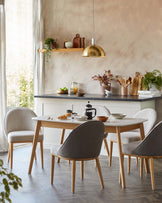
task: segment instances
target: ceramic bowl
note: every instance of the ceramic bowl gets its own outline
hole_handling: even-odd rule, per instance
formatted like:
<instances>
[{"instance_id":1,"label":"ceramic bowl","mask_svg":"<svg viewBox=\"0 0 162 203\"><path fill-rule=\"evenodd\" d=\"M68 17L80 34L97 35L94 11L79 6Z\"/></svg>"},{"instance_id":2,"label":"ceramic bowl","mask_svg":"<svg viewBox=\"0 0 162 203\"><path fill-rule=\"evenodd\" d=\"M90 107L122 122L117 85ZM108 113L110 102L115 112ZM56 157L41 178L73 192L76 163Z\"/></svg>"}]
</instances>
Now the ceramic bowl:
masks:
<instances>
[{"instance_id":1,"label":"ceramic bowl","mask_svg":"<svg viewBox=\"0 0 162 203\"><path fill-rule=\"evenodd\" d=\"M73 47L73 43L70 41L66 42L65 43L65 47L68 48L72 48Z\"/></svg>"},{"instance_id":2,"label":"ceramic bowl","mask_svg":"<svg viewBox=\"0 0 162 203\"><path fill-rule=\"evenodd\" d=\"M104 122L106 122L108 119L108 117L104 116L97 116L97 120Z\"/></svg>"},{"instance_id":3,"label":"ceramic bowl","mask_svg":"<svg viewBox=\"0 0 162 203\"><path fill-rule=\"evenodd\" d=\"M116 119L123 119L126 115L127 114L115 113L110 115L112 116L112 117Z\"/></svg>"},{"instance_id":4,"label":"ceramic bowl","mask_svg":"<svg viewBox=\"0 0 162 203\"><path fill-rule=\"evenodd\" d=\"M81 121L86 121L88 117L86 116L76 116L76 120Z\"/></svg>"}]
</instances>

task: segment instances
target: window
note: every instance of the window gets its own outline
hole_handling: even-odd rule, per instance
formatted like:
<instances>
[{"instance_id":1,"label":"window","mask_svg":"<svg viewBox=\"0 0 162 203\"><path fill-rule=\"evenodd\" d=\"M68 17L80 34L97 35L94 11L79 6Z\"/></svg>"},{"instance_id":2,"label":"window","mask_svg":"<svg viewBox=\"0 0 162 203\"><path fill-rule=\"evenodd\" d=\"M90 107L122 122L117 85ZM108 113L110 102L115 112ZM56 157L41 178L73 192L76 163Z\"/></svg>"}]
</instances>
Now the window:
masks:
<instances>
[{"instance_id":1,"label":"window","mask_svg":"<svg viewBox=\"0 0 162 203\"><path fill-rule=\"evenodd\" d=\"M7 90L7 106L10 108L19 106L24 107L33 108L33 39L32 12L33 14L32 5L33 1L31 0L24 1L20 0L6 0L6 58L6 68Z\"/></svg>"}]
</instances>

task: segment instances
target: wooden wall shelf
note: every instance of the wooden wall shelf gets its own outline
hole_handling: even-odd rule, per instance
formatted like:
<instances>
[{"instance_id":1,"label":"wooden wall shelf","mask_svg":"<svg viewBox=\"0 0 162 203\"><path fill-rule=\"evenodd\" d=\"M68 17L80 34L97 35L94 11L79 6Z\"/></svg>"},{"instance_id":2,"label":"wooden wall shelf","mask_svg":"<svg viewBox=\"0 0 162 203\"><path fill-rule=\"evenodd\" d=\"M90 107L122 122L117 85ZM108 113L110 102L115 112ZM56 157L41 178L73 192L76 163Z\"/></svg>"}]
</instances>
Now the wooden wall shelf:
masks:
<instances>
[{"instance_id":1,"label":"wooden wall shelf","mask_svg":"<svg viewBox=\"0 0 162 203\"><path fill-rule=\"evenodd\" d=\"M52 52L73 52L82 51L85 49L81 48L59 48L57 49L52 49ZM41 52L45 52L47 50L44 49L40 49L37 51Z\"/></svg>"}]
</instances>

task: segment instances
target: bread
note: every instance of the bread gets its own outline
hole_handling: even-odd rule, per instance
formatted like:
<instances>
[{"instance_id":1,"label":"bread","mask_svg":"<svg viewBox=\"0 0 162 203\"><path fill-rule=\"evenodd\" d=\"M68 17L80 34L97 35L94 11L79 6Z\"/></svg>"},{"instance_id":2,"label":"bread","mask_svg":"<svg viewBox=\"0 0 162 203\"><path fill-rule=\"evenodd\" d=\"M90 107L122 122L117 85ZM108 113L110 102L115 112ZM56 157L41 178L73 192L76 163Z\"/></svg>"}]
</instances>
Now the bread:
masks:
<instances>
[{"instance_id":1,"label":"bread","mask_svg":"<svg viewBox=\"0 0 162 203\"><path fill-rule=\"evenodd\" d=\"M67 119L67 116L65 114L60 116L59 115L58 119L65 120Z\"/></svg>"},{"instance_id":2,"label":"bread","mask_svg":"<svg viewBox=\"0 0 162 203\"><path fill-rule=\"evenodd\" d=\"M69 113L66 113L65 116L70 117L71 115L70 111Z\"/></svg>"}]
</instances>

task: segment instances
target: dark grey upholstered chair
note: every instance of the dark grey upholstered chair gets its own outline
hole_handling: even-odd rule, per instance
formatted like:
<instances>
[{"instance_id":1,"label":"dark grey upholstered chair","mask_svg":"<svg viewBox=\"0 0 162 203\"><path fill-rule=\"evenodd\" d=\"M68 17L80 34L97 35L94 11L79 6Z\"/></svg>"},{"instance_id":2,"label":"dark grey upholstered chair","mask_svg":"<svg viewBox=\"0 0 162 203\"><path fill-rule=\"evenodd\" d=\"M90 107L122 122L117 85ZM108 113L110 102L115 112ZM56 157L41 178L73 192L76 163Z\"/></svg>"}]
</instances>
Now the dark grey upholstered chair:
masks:
<instances>
[{"instance_id":1,"label":"dark grey upholstered chair","mask_svg":"<svg viewBox=\"0 0 162 203\"><path fill-rule=\"evenodd\" d=\"M75 188L75 175L76 161L81 161L81 176L83 180L84 172L84 161L95 159L99 174L102 187L104 187L104 185L101 170L99 161L98 157L100 153L102 142L104 138L104 125L102 122L98 121L88 121L75 128L69 135L63 144L59 146L55 146L51 148L51 155L52 160L51 167L51 184L53 184L54 168L54 163L55 157L64 158L62 159L72 160L72 191L74 194Z\"/></svg>"},{"instance_id":2,"label":"dark grey upholstered chair","mask_svg":"<svg viewBox=\"0 0 162 203\"><path fill-rule=\"evenodd\" d=\"M161 121L152 129L148 135L144 140L135 142L128 144L124 144L123 147L123 154L126 155L132 156L139 157L141 158L141 162L143 163L143 159L145 158L150 159L150 168L151 174L152 190L156 189L155 188L154 175L154 170L153 159L156 158L162 158L162 121ZM142 174L143 169L143 165L142 163L141 166L141 176Z\"/></svg>"},{"instance_id":3,"label":"dark grey upholstered chair","mask_svg":"<svg viewBox=\"0 0 162 203\"><path fill-rule=\"evenodd\" d=\"M17 107L18 108L14 108L8 111L5 118L5 133L8 138L9 147L8 158L8 163L10 159L10 166L12 170L13 162L13 144L16 143L32 143L34 138L36 123L31 119L34 117L36 117L36 115L32 110L27 108ZM40 131L39 139L38 137L38 142L40 142L41 157L42 165L43 168L43 135ZM35 160L36 158L36 153L35 155Z\"/></svg>"}]
</instances>

